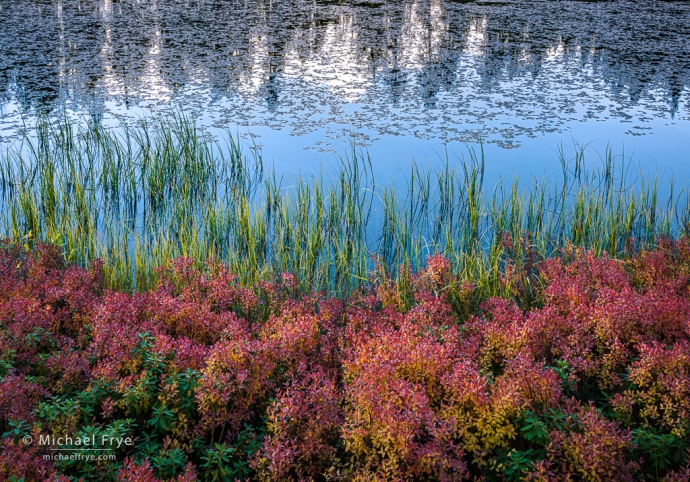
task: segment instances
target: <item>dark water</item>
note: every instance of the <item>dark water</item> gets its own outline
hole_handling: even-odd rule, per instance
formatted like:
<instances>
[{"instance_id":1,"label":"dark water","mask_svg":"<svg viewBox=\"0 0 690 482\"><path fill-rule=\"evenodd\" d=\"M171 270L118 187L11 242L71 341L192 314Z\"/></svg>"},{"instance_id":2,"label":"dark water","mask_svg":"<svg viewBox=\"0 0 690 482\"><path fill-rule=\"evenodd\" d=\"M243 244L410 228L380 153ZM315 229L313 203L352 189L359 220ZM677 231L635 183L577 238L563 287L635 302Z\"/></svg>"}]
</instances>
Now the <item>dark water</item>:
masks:
<instances>
[{"instance_id":1,"label":"dark water","mask_svg":"<svg viewBox=\"0 0 690 482\"><path fill-rule=\"evenodd\" d=\"M200 118L201 124L232 129L258 144L279 169L309 170L343 150L349 139L368 149L380 173L409 164L412 158L434 161L447 150L461 154L467 144L484 143L491 172L554 173L558 168L555 150L561 144L572 151L573 142L589 145L595 157L607 144L644 164L685 177L690 173L690 1L578 1L352 0L283 1L85 0L0 0L0 135L6 140L39 108L59 112L66 106L70 113L96 112L137 116L180 107Z\"/></svg>"}]
</instances>

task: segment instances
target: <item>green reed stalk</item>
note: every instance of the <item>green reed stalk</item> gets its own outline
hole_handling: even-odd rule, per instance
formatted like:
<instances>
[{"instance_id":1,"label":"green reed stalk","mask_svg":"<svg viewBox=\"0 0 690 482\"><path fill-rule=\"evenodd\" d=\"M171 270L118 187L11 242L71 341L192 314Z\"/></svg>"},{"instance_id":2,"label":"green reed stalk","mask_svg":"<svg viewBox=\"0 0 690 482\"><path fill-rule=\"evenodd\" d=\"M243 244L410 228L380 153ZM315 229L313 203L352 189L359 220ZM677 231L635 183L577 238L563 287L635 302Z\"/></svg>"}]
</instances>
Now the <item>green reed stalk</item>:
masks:
<instances>
[{"instance_id":1,"label":"green reed stalk","mask_svg":"<svg viewBox=\"0 0 690 482\"><path fill-rule=\"evenodd\" d=\"M331 173L308 177L277 178L274 171L266 170L257 149L243 150L238 139L230 135L220 141L211 140L187 117L178 113L162 119L107 129L93 119L76 125L64 118L53 123L42 117L34 129L0 159L0 235L17 239L55 243L62 247L68 260L84 265L101 257L109 286L119 289L147 289L156 283L156 267L166 265L172 257L187 256L202 264L209 258L224 260L245 284L276 277L284 271L297 274L304 289L344 294L368 282L374 258L393 274L402 266L419 269L429 254L444 253L464 279L471 280L486 294L498 294L501 288L500 276L505 263L553 255L569 244L622 256L637 248L653 244L658 236L675 237L687 234L690 224L688 190L676 188L671 178L667 190L657 175L649 176L608 150L595 169L587 169L583 147L569 161L561 148L562 180L500 181L487 190L484 181L484 152L470 149L468 159L447 160L437 169L423 169L413 163L405 190L375 184L371 160L353 147Z\"/></svg>"}]
</instances>

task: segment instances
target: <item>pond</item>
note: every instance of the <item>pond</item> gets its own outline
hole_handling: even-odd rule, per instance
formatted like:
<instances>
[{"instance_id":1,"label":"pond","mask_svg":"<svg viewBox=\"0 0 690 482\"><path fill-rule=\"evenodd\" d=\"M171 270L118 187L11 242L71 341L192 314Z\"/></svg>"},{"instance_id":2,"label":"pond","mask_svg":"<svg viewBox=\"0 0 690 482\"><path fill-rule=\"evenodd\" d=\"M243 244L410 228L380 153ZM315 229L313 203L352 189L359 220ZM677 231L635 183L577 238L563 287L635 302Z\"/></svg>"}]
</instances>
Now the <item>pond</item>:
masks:
<instances>
[{"instance_id":1,"label":"pond","mask_svg":"<svg viewBox=\"0 0 690 482\"><path fill-rule=\"evenodd\" d=\"M686 145L690 127L690 2L577 1L323 0L243 1L179 0L0 0L0 135L5 142L39 110L75 115L87 113L135 118L180 108L210 128L228 129L261 148L264 156L280 172L311 172L343 153L351 142L370 153L377 176L393 176L414 161L434 164L446 156L461 155L481 142L486 153L488 175L552 176L560 172L557 149L572 153L577 145L587 145L595 161L609 144L614 151L646 167L685 179L690 171L690 151Z\"/></svg>"}]
</instances>

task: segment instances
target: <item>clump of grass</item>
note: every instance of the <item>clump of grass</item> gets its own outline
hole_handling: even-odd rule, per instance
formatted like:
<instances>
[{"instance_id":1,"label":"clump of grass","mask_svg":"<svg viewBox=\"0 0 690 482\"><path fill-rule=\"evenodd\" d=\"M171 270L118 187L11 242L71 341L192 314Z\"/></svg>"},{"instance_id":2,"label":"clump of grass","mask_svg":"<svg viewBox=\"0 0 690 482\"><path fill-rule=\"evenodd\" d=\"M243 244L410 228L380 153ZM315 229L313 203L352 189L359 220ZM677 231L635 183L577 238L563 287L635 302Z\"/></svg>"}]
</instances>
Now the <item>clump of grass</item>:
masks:
<instances>
[{"instance_id":1,"label":"clump of grass","mask_svg":"<svg viewBox=\"0 0 690 482\"><path fill-rule=\"evenodd\" d=\"M654 243L658 237L674 237L687 233L690 223L687 191L676 192L672 180L662 201L659 177L646 178L608 150L597 168L586 170L583 149L571 161L561 152L562 180L532 180L530 185L499 182L487 190L484 184L484 154L470 150L468 158L445 162L440 168L424 170L413 164L405 193L395 187L376 185L370 159L353 147L330 174L309 177L279 178L265 167L257 149L245 154L238 139L230 135L219 141L206 137L190 118L178 113L162 119L107 129L95 120L77 123L39 119L36 127L0 159L0 228L4 236L59 245L68 261L84 265L101 257L108 285L113 288L145 290L156 283L156 268L181 255L201 263L209 259L221 259L248 284L287 272L297 274L305 289L344 294L369 281L374 262L394 273L398 267L417 271L430 254L444 253L462 278L472 280L484 295L496 295L507 286L501 274L507 263L528 268L537 259L553 255L570 245L621 256Z\"/></svg>"}]
</instances>

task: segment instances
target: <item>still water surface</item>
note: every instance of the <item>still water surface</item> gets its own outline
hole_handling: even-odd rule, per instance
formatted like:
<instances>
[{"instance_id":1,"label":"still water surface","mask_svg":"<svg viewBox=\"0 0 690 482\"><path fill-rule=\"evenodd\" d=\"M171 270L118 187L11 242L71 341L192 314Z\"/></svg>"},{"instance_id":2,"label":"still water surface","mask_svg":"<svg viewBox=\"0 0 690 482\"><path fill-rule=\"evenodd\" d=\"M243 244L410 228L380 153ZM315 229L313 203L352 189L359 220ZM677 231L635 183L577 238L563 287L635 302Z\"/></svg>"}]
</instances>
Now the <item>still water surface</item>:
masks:
<instances>
[{"instance_id":1,"label":"still water surface","mask_svg":"<svg viewBox=\"0 0 690 482\"><path fill-rule=\"evenodd\" d=\"M607 145L645 166L686 179L690 173L690 1L560 1L526 0L487 1L445 0L266 0L0 0L0 140L10 142L21 122L30 122L37 109L75 114L98 113L109 119L113 114L134 117L180 108L194 115L205 127L229 129L259 146L279 172L311 172L330 162L353 140L371 154L377 174L389 177L413 161L435 164L447 153L461 155L470 146L485 145L488 177L506 174L553 176L560 170L556 152L559 144L572 154L575 143L588 145L594 161Z\"/></svg>"}]
</instances>

